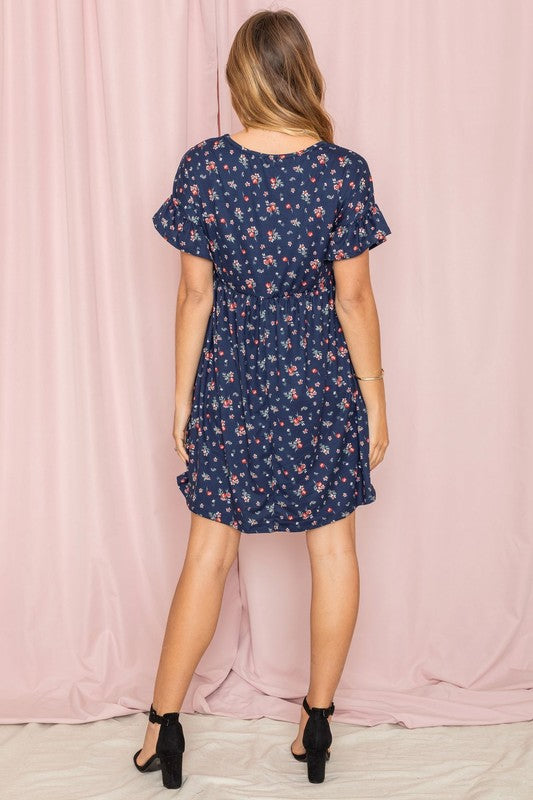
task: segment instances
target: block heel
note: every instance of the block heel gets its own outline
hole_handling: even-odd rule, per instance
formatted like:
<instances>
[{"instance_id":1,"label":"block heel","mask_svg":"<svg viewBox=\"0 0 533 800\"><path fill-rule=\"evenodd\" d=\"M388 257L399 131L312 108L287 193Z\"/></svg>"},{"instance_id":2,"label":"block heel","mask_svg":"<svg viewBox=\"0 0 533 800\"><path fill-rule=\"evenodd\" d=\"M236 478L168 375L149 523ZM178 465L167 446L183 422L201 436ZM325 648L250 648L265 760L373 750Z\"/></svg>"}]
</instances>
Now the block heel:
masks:
<instances>
[{"instance_id":1,"label":"block heel","mask_svg":"<svg viewBox=\"0 0 533 800\"><path fill-rule=\"evenodd\" d=\"M326 749L318 750L308 749L306 762L307 766L308 780L312 783L320 783L324 781L325 775L326 753Z\"/></svg>"},{"instance_id":2,"label":"block heel","mask_svg":"<svg viewBox=\"0 0 533 800\"><path fill-rule=\"evenodd\" d=\"M150 772L161 768L163 785L167 788L172 789L180 788L182 783L182 760L185 747L185 741L182 726L179 720L179 712L169 712L162 715L157 715L152 704L149 714L149 721L161 724L156 745L156 752L142 765L137 764L137 757L142 749L136 752L133 757L134 764L140 772Z\"/></svg>"},{"instance_id":3,"label":"block heel","mask_svg":"<svg viewBox=\"0 0 533 800\"><path fill-rule=\"evenodd\" d=\"M170 756L161 756L161 764L163 785L167 788L172 789L181 787L182 781L182 753L178 753Z\"/></svg>"}]
</instances>

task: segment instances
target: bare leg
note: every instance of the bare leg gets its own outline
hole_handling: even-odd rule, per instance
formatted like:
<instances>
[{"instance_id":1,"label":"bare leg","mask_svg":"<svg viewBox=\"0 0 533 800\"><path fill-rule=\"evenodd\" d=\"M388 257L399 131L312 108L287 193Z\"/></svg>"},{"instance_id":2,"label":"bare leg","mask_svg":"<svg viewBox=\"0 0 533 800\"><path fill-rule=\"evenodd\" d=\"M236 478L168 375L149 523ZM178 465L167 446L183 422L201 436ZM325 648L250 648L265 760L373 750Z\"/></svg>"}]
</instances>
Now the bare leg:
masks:
<instances>
[{"instance_id":1,"label":"bare leg","mask_svg":"<svg viewBox=\"0 0 533 800\"><path fill-rule=\"evenodd\" d=\"M196 667L214 635L219 616L227 574L237 554L242 534L231 527L191 513L191 527L185 559L170 609L153 694L153 706L158 714L179 711ZM154 753L160 724L148 722L143 748L136 759L140 766Z\"/></svg>"},{"instance_id":2,"label":"bare leg","mask_svg":"<svg viewBox=\"0 0 533 800\"><path fill-rule=\"evenodd\" d=\"M307 697L310 707L329 707L342 674L353 636L359 605L359 571L355 545L355 511L346 517L324 526L306 532L307 545L310 558L312 581L312 594L310 614L311 630L311 673ZM303 733L308 716L302 706L298 735L291 745L296 755L305 752L302 742Z\"/></svg>"}]
</instances>

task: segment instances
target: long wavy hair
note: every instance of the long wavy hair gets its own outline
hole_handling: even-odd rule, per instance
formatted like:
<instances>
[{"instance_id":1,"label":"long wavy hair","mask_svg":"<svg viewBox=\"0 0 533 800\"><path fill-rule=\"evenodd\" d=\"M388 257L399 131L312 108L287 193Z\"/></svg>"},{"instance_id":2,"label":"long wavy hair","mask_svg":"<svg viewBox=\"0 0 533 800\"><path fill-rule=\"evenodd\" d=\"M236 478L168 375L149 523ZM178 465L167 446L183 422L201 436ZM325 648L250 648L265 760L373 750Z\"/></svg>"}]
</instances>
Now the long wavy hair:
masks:
<instances>
[{"instance_id":1,"label":"long wavy hair","mask_svg":"<svg viewBox=\"0 0 533 800\"><path fill-rule=\"evenodd\" d=\"M298 19L288 10L259 11L248 18L237 31L230 50L225 72L231 94L232 104L243 126L280 131L290 134L307 134L329 142L333 142L333 127L331 119L323 107L325 83L317 64L309 38Z\"/></svg>"}]
</instances>

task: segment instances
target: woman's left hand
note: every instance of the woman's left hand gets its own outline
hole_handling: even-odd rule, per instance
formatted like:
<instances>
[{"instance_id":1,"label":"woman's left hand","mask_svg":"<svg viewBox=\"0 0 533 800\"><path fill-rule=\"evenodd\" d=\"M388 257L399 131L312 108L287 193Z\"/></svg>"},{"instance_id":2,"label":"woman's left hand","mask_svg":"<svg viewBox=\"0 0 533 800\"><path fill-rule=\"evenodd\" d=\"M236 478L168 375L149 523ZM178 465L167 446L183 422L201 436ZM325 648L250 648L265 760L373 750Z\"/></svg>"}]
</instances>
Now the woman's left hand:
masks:
<instances>
[{"instance_id":1,"label":"woman's left hand","mask_svg":"<svg viewBox=\"0 0 533 800\"><path fill-rule=\"evenodd\" d=\"M176 401L173 430L173 436L175 443L175 448L178 454L188 464L189 458L186 448L186 432L190 416L192 405L192 401L182 402Z\"/></svg>"}]
</instances>

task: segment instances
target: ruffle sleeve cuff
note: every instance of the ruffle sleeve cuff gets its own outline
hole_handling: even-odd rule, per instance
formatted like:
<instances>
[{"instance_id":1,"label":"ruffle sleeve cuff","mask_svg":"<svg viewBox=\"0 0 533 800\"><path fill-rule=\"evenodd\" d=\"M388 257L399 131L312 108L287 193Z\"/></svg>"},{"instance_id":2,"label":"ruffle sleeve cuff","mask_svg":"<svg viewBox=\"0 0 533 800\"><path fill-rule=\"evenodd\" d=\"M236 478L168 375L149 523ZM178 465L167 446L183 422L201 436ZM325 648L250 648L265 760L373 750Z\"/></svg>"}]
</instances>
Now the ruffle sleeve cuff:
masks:
<instances>
[{"instance_id":1,"label":"ruffle sleeve cuff","mask_svg":"<svg viewBox=\"0 0 533 800\"><path fill-rule=\"evenodd\" d=\"M387 235L392 232L381 211L376 203L371 203L362 213L354 216L353 220L340 220L331 232L329 242L326 250L325 259L331 261L352 258L361 254L367 249L371 249L386 241Z\"/></svg>"},{"instance_id":2,"label":"ruffle sleeve cuff","mask_svg":"<svg viewBox=\"0 0 533 800\"><path fill-rule=\"evenodd\" d=\"M155 228L163 238L179 250L208 259L212 258L209 240L203 228L201 217L194 218L184 215L174 197L170 195L152 217Z\"/></svg>"}]
</instances>

